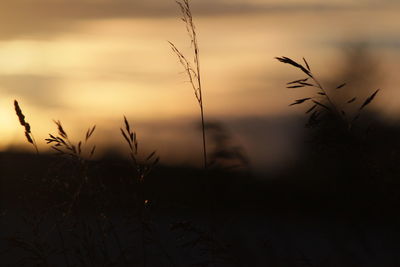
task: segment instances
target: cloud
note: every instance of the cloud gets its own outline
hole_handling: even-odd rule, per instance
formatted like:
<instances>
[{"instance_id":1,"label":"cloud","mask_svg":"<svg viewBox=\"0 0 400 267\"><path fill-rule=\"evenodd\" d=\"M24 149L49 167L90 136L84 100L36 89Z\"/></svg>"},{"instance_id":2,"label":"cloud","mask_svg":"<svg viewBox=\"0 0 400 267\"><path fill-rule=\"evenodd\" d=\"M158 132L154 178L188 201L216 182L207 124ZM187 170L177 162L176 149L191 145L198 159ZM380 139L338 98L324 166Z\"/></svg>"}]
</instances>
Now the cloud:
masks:
<instances>
[{"instance_id":1,"label":"cloud","mask_svg":"<svg viewBox=\"0 0 400 267\"><path fill-rule=\"evenodd\" d=\"M397 36L387 35L379 35L381 36L376 36L368 38L363 38L353 39L341 41L329 41L328 43L340 48L363 48L376 49L391 50L394 52L399 52L400 44L400 40Z\"/></svg>"},{"instance_id":2,"label":"cloud","mask_svg":"<svg viewBox=\"0 0 400 267\"><path fill-rule=\"evenodd\" d=\"M14 0L12 1L3 1L0 5L0 39L5 39L23 37L44 38L61 32L68 31L75 28L79 22L86 20L104 19L125 18L152 17L157 18L170 16L175 17L179 17L179 11L174 1L156 0L100 0L94 1L72 0ZM352 6L347 4L333 3L314 3L296 2L296 4L282 4L278 1L274 3L256 2L242 0L238 1L216 0L203 0L199 1L192 1L194 13L198 16L204 16L230 14L285 12L324 11L351 8Z\"/></svg>"},{"instance_id":3,"label":"cloud","mask_svg":"<svg viewBox=\"0 0 400 267\"><path fill-rule=\"evenodd\" d=\"M44 76L28 75L0 75L0 92L4 95L11 95L13 98L29 100L33 104L46 108L47 107L61 107L60 99L55 88L55 84L58 79L57 77Z\"/></svg>"}]
</instances>

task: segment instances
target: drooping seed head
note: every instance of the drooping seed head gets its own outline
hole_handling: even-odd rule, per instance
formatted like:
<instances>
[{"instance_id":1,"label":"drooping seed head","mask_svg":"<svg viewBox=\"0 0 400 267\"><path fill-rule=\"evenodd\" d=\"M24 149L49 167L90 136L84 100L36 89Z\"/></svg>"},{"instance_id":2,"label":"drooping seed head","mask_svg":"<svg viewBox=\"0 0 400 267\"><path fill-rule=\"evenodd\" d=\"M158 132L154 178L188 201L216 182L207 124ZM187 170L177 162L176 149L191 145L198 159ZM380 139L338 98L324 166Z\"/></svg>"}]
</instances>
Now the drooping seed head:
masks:
<instances>
[{"instance_id":1,"label":"drooping seed head","mask_svg":"<svg viewBox=\"0 0 400 267\"><path fill-rule=\"evenodd\" d=\"M25 126L26 122L25 121L25 116L24 116L20 107L17 100L14 100L14 105L16 113L19 119L20 124L23 126Z\"/></svg>"}]
</instances>

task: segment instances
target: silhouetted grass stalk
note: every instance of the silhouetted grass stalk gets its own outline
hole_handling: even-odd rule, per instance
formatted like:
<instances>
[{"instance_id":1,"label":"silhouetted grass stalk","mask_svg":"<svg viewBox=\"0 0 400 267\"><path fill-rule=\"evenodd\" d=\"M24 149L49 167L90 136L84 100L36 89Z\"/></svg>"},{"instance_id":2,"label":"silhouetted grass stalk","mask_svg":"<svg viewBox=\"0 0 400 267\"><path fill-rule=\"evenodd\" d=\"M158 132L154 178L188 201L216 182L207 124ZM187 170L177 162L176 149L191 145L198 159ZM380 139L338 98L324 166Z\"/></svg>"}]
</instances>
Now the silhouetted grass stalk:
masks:
<instances>
[{"instance_id":1,"label":"silhouetted grass stalk","mask_svg":"<svg viewBox=\"0 0 400 267\"><path fill-rule=\"evenodd\" d=\"M204 170L207 170L208 166L206 135L205 123L204 108L201 74L200 61L200 55L197 35L189 2L189 0L180 0L176 2L180 8L182 15L182 20L185 24L187 32L188 33L193 51L193 61L195 68L192 64L182 52L171 42L169 42L173 51L177 56L186 73L194 92L195 96L200 108L200 111L202 134ZM215 211L216 201L216 197L212 186L208 181L207 186L209 196L210 206L211 230L210 236L215 237L216 227L216 215ZM212 247L211 252L211 263L215 262L216 251Z\"/></svg>"},{"instance_id":2,"label":"silhouetted grass stalk","mask_svg":"<svg viewBox=\"0 0 400 267\"><path fill-rule=\"evenodd\" d=\"M291 65L294 67L299 69L309 77L289 82L287 83L287 87L292 89L306 87L312 87L317 88L317 95L295 100L290 106L301 104L308 102L313 102L313 105L305 113L311 113L310 118L310 122L317 122L319 115L323 112L334 114L345 124L348 131L350 131L354 122L358 119L361 114L361 112L366 106L370 104L380 90L379 88L365 100L359 107L355 115L350 118L343 107L334 102L328 92L315 77L307 61L303 58L305 66L287 57L275 57L279 61ZM357 97L353 97L346 102L345 105L355 103ZM346 83L342 83L335 88L335 91L346 86ZM326 100L325 104L318 99L321 97ZM311 82L307 81L311 79Z\"/></svg>"},{"instance_id":3,"label":"silhouetted grass stalk","mask_svg":"<svg viewBox=\"0 0 400 267\"><path fill-rule=\"evenodd\" d=\"M144 183L145 179L150 173L153 169L155 165L159 163L159 158L156 154L156 151L151 152L144 160L139 157L139 144L136 133L131 127L126 117L124 115L124 121L125 129L120 127L121 134L127 143L129 147L130 151L130 156L137 175L137 179L139 184Z\"/></svg>"},{"instance_id":4,"label":"silhouetted grass stalk","mask_svg":"<svg viewBox=\"0 0 400 267\"><path fill-rule=\"evenodd\" d=\"M28 142L33 145L37 154L39 154L39 152L38 147L32 132L31 133L31 128L29 123L25 121L25 116L24 116L17 100L14 100L14 105L15 111L18 117L20 124L24 127L25 131L25 136Z\"/></svg>"},{"instance_id":5,"label":"silhouetted grass stalk","mask_svg":"<svg viewBox=\"0 0 400 267\"><path fill-rule=\"evenodd\" d=\"M146 158L142 159L139 155L139 144L136 133L132 128L127 118L124 115L124 128L120 128L121 134L127 143L129 147L130 152L130 156L137 175L138 191L138 205L140 209L141 238L141 242L143 262L142 266L145 267L147 266L146 239L146 228L148 224L145 219L145 206L148 201L146 198L143 187L147 177L159 161L159 157L157 156L156 151L151 152Z\"/></svg>"},{"instance_id":6,"label":"silhouetted grass stalk","mask_svg":"<svg viewBox=\"0 0 400 267\"><path fill-rule=\"evenodd\" d=\"M88 170L88 166L85 157L84 159L85 150L87 143L92 136L96 129L96 125L89 127L85 135L84 141L79 141L76 145L71 141L67 133L64 129L60 121L54 121L57 127L58 134L49 134L49 138L45 139L46 143L52 146L50 147L59 153L56 154L60 156L65 156L69 157L77 162L79 166L80 170L80 179L76 188L71 196L71 199L69 203L65 203L60 206L67 205L66 209L61 218L64 219L60 222L60 226L73 212L73 210L80 198L82 191L84 187L85 183L89 183L89 179L87 174ZM94 154L96 149L96 145L94 145L88 153L87 157L92 158ZM59 227L57 223L56 223L47 231L46 235L48 235Z\"/></svg>"},{"instance_id":7,"label":"silhouetted grass stalk","mask_svg":"<svg viewBox=\"0 0 400 267\"><path fill-rule=\"evenodd\" d=\"M199 49L197 37L196 28L193 21L193 18L190 7L189 0L184 0L182 1L176 1L181 10L182 16L182 21L185 22L187 32L188 32L191 43L193 50L193 59L195 67L193 67L189 60L186 57L172 42L169 42L173 51L178 57L187 74L190 83L194 91L196 99L199 103L201 120L202 130L203 153L204 163L204 168L206 169L208 165L207 156L205 124L203 97L202 87L200 66Z\"/></svg>"}]
</instances>

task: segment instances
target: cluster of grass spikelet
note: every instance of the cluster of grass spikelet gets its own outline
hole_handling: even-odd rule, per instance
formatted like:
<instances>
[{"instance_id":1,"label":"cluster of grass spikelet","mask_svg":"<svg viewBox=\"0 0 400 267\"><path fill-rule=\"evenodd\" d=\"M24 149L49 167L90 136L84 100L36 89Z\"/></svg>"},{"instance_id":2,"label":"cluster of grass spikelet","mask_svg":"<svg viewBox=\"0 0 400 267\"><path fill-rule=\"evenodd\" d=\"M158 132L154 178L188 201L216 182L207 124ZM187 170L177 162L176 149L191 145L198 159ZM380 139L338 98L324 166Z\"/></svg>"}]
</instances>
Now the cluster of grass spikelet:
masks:
<instances>
[{"instance_id":1,"label":"cluster of grass spikelet","mask_svg":"<svg viewBox=\"0 0 400 267\"><path fill-rule=\"evenodd\" d=\"M316 90L314 95L295 100L295 102L291 103L289 106L299 105L304 103L311 102L311 106L307 107L306 114L310 114L309 119L309 125L313 125L318 124L322 115L326 114L333 115L346 125L347 129L351 129L354 123L360 116L363 109L373 101L380 89L375 91L358 106L356 114L349 114L346 111L346 105L353 105L357 103L357 97L355 96L347 100L346 103L335 103L333 95L337 91L345 87L347 83L342 83L333 89L329 90L321 85L314 74L313 74L309 65L305 58L303 57L304 65L301 64L287 57L276 57L277 60L283 63L288 64L302 71L307 76L304 78L298 79L287 83L287 88L292 89L307 87L314 87Z\"/></svg>"},{"instance_id":2,"label":"cluster of grass spikelet","mask_svg":"<svg viewBox=\"0 0 400 267\"><path fill-rule=\"evenodd\" d=\"M36 151L36 153L39 153L38 147L31 131L31 127L29 123L27 122L26 122L24 114L23 114L21 109L17 100L14 100L14 105L15 111L21 125L22 126L24 127L25 132L25 136L28 142L33 145Z\"/></svg>"},{"instance_id":3,"label":"cluster of grass spikelet","mask_svg":"<svg viewBox=\"0 0 400 267\"><path fill-rule=\"evenodd\" d=\"M58 131L58 135L49 134L49 138L45 139L47 142L47 144L51 144L51 148L57 151L61 155L68 155L74 158L82 158L82 154L83 150L82 146L88 142L90 138L93 134L96 128L96 125L88 129L85 136L84 142L80 141L74 145L70 140L60 121L54 121L57 127ZM95 144L90 151L89 158L93 157L96 149Z\"/></svg>"}]
</instances>

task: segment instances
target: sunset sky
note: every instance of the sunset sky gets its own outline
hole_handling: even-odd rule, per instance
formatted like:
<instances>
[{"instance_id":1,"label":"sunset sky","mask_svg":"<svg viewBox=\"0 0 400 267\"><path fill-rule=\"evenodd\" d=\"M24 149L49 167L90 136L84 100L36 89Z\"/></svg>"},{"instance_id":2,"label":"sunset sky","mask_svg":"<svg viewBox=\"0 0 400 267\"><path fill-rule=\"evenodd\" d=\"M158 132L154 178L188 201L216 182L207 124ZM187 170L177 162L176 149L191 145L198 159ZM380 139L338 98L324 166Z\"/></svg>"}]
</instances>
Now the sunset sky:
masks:
<instances>
[{"instance_id":1,"label":"sunset sky","mask_svg":"<svg viewBox=\"0 0 400 267\"><path fill-rule=\"evenodd\" d=\"M28 148L13 109L13 100L18 99L37 140L42 140L56 131L52 119L61 120L74 140L81 139L89 125L98 124L95 141L103 152L107 147L120 147L124 145L119 133L123 114L127 116L134 126L145 150L157 149L165 161L182 163L201 157L197 126L199 109L190 87L176 57L170 49L168 40L189 54L190 46L178 8L174 1L164 0L15 0L0 2L0 149ZM192 9L199 37L206 118L224 123L238 143L246 148L247 153L256 164L275 164L295 157L300 138L292 133L302 130L301 108L291 108L287 105L303 93L285 90L285 82L299 78L300 73L274 60L274 56L286 56L296 59L307 58L314 72L319 76L322 83L343 82L349 52L362 46L379 70L375 80L368 83L372 88L362 88L361 95L368 95L378 87L382 88L382 93L372 107L385 117L395 120L400 114L400 74L400 3L395 0L334 0L330 1L300 0L192 0ZM45 141L38 141L44 151ZM262 149L256 142L264 144Z\"/></svg>"}]
</instances>

